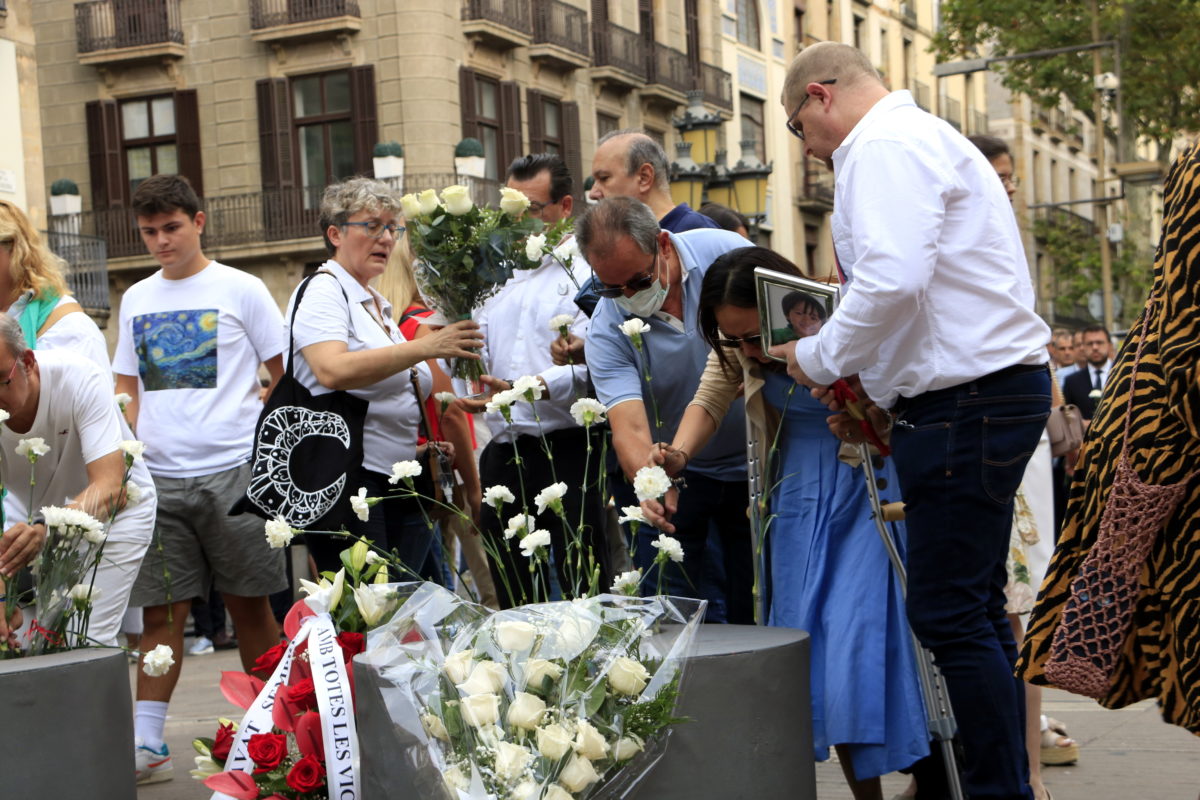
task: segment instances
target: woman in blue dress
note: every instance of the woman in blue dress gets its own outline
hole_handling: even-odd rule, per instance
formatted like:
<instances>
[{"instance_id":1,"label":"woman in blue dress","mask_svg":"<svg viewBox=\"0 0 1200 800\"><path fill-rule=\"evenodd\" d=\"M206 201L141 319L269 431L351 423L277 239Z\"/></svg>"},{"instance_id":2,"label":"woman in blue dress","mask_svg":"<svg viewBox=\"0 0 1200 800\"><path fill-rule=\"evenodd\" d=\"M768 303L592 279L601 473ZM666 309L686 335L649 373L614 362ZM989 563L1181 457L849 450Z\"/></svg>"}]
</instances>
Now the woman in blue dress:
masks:
<instances>
[{"instance_id":1,"label":"woman in blue dress","mask_svg":"<svg viewBox=\"0 0 1200 800\"><path fill-rule=\"evenodd\" d=\"M723 255L709 268L702 285L699 311L700 327L713 349L698 389L671 445L656 445L648 458L674 475L706 443L743 386L754 461L769 464L762 483L769 492L769 525L765 540L768 625L803 629L811 635L811 686L815 758L823 761L834 746L856 800L881 799L880 775L908 767L929 753L926 720L901 590L872 518L863 472L838 460L840 443L830 432L827 408L787 376L784 366L767 358L762 351L754 274L756 265L799 276L797 268L781 256L763 248L747 247ZM669 533L676 501L673 491L661 505L651 500L642 505L647 521ZM889 488L898 486L890 464L878 472Z\"/></svg>"}]
</instances>

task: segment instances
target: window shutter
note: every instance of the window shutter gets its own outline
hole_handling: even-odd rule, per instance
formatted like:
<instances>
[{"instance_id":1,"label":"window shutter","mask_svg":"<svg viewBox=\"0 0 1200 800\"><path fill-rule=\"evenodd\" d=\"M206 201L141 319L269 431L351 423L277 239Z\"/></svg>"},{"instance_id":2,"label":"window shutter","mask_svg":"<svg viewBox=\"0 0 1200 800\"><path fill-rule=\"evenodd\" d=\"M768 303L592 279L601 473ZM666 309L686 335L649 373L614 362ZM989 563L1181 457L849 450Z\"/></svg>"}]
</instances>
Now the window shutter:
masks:
<instances>
[{"instance_id":1,"label":"window shutter","mask_svg":"<svg viewBox=\"0 0 1200 800\"><path fill-rule=\"evenodd\" d=\"M462 126L462 138L479 138L476 120L475 104L476 96L475 73L466 67L461 67L459 73L460 99L460 106Z\"/></svg>"},{"instance_id":2,"label":"window shutter","mask_svg":"<svg viewBox=\"0 0 1200 800\"><path fill-rule=\"evenodd\" d=\"M188 179L199 196L204 197L197 92L193 89L174 92L174 103L176 119L176 135L179 172Z\"/></svg>"},{"instance_id":3,"label":"window shutter","mask_svg":"<svg viewBox=\"0 0 1200 800\"><path fill-rule=\"evenodd\" d=\"M582 210L584 176L583 172L579 107L577 102L562 102L561 107L561 117L563 149L563 158L572 177L573 183L573 193L576 198L578 209Z\"/></svg>"},{"instance_id":4,"label":"window shutter","mask_svg":"<svg viewBox=\"0 0 1200 800\"><path fill-rule=\"evenodd\" d=\"M85 114L87 130L93 210L101 210L125 205L125 186L118 111L116 102L112 100L89 101L85 107Z\"/></svg>"},{"instance_id":5,"label":"window shutter","mask_svg":"<svg viewBox=\"0 0 1200 800\"><path fill-rule=\"evenodd\" d=\"M545 151L544 134L544 123L542 103L542 93L533 89L527 89L526 94L527 113L529 133L529 153L534 154L541 153Z\"/></svg>"},{"instance_id":6,"label":"window shutter","mask_svg":"<svg viewBox=\"0 0 1200 800\"><path fill-rule=\"evenodd\" d=\"M512 161L522 155L522 143L519 84L514 81L502 81L500 85L501 156L498 173L504 175Z\"/></svg>"},{"instance_id":7,"label":"window shutter","mask_svg":"<svg viewBox=\"0 0 1200 800\"><path fill-rule=\"evenodd\" d=\"M374 147L378 140L378 130L376 106L375 74L373 64L350 68L351 113L354 141L354 162L356 174L373 176L373 155Z\"/></svg>"},{"instance_id":8,"label":"window shutter","mask_svg":"<svg viewBox=\"0 0 1200 800\"><path fill-rule=\"evenodd\" d=\"M292 188L295 184L291 116L287 80L283 78L268 79L256 81L258 113L260 133L260 150L263 189Z\"/></svg>"},{"instance_id":9,"label":"window shutter","mask_svg":"<svg viewBox=\"0 0 1200 800\"><path fill-rule=\"evenodd\" d=\"M608 0L591 0L592 16L592 21L593 25L599 25L608 23L609 19Z\"/></svg>"}]
</instances>

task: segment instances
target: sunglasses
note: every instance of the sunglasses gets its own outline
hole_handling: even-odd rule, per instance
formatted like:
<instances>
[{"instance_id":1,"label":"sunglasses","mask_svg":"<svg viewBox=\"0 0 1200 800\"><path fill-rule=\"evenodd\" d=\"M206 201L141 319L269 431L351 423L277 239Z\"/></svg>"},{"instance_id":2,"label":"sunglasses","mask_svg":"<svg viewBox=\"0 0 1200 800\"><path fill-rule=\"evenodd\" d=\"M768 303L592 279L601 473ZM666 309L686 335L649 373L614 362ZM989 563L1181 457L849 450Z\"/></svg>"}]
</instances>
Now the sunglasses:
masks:
<instances>
[{"instance_id":1,"label":"sunglasses","mask_svg":"<svg viewBox=\"0 0 1200 800\"><path fill-rule=\"evenodd\" d=\"M798 138L799 140L804 141L805 137L802 128L797 128L793 123L793 121L803 108L812 95L806 94L804 98L794 111L787 117L786 126L790 133ZM831 85L836 84L837 79L828 79L815 82L821 85Z\"/></svg>"},{"instance_id":2,"label":"sunglasses","mask_svg":"<svg viewBox=\"0 0 1200 800\"><path fill-rule=\"evenodd\" d=\"M600 297L614 299L622 296L625 290L636 292L649 288L657 278L657 266L658 252L656 247L651 264L647 271L631 279L623 284L615 285L603 284L595 291Z\"/></svg>"},{"instance_id":3,"label":"sunglasses","mask_svg":"<svg viewBox=\"0 0 1200 800\"><path fill-rule=\"evenodd\" d=\"M717 344L722 347L729 348L740 348L743 344L753 346L761 346L763 336L759 334L750 336L738 338L722 338L717 340Z\"/></svg>"}]
</instances>

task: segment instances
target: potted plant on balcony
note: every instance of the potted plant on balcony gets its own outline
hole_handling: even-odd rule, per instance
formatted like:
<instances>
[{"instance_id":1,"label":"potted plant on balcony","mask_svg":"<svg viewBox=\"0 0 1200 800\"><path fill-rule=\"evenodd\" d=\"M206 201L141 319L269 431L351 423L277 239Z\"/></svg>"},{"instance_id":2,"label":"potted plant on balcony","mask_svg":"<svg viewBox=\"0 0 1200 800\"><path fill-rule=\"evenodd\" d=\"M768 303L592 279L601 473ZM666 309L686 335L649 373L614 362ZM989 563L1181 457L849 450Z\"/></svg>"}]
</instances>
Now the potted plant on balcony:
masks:
<instances>
[{"instance_id":1,"label":"potted plant on balcony","mask_svg":"<svg viewBox=\"0 0 1200 800\"><path fill-rule=\"evenodd\" d=\"M404 160L403 147L396 141L378 142L373 149L373 165L375 177L393 184L397 192L403 192Z\"/></svg>"},{"instance_id":2,"label":"potted plant on balcony","mask_svg":"<svg viewBox=\"0 0 1200 800\"><path fill-rule=\"evenodd\" d=\"M82 201L77 184L72 180L65 178L60 178L52 183L51 188L50 207L51 215L56 216L80 214L82 210Z\"/></svg>"},{"instance_id":3,"label":"potted plant on balcony","mask_svg":"<svg viewBox=\"0 0 1200 800\"><path fill-rule=\"evenodd\" d=\"M483 178L486 173L486 162L482 143L474 138L468 137L461 140L455 148L455 170L458 175L479 178Z\"/></svg>"}]
</instances>

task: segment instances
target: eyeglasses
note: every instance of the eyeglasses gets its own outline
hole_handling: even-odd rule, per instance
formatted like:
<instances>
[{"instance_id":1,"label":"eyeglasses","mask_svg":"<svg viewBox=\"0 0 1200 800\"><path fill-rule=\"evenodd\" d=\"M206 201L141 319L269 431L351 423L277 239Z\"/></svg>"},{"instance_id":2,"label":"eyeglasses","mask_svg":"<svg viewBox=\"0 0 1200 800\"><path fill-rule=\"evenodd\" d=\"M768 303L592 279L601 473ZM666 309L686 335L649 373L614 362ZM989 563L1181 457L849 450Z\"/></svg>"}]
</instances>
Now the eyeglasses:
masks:
<instances>
[{"instance_id":1,"label":"eyeglasses","mask_svg":"<svg viewBox=\"0 0 1200 800\"><path fill-rule=\"evenodd\" d=\"M758 334L750 336L738 338L737 337L725 338L721 338L716 341L719 346L732 349L741 347L743 344L753 346L761 346L763 335Z\"/></svg>"},{"instance_id":2,"label":"eyeglasses","mask_svg":"<svg viewBox=\"0 0 1200 800\"><path fill-rule=\"evenodd\" d=\"M613 299L621 297L626 289L636 292L647 289L653 284L657 277L658 250L656 246L651 265L647 271L631 279L623 284L617 285L602 284L601 288L597 289L596 293L601 297Z\"/></svg>"},{"instance_id":3,"label":"eyeglasses","mask_svg":"<svg viewBox=\"0 0 1200 800\"><path fill-rule=\"evenodd\" d=\"M793 123L793 121L803 108L806 102L810 99L811 95L806 94L804 98L794 111L788 117L786 124L787 130L803 142L805 138L802 128L797 128ZM838 79L829 79L816 82L821 85L832 85L836 83Z\"/></svg>"},{"instance_id":4,"label":"eyeglasses","mask_svg":"<svg viewBox=\"0 0 1200 800\"><path fill-rule=\"evenodd\" d=\"M1010 186L1017 189L1020 185L1020 178L1017 176L1000 176L1001 183L1006 186Z\"/></svg>"},{"instance_id":5,"label":"eyeglasses","mask_svg":"<svg viewBox=\"0 0 1200 800\"><path fill-rule=\"evenodd\" d=\"M17 367L20 363L22 359L18 358L14 360L14 362L6 379L0 382L0 387L8 387L13 381Z\"/></svg>"},{"instance_id":6,"label":"eyeglasses","mask_svg":"<svg viewBox=\"0 0 1200 800\"><path fill-rule=\"evenodd\" d=\"M394 223L385 224L378 220L371 220L369 221L347 222L343 223L344 226L358 226L363 228L365 234L371 238L380 238L386 230L395 238L399 238L406 230L405 226Z\"/></svg>"}]
</instances>

